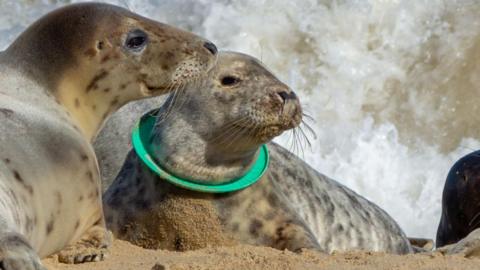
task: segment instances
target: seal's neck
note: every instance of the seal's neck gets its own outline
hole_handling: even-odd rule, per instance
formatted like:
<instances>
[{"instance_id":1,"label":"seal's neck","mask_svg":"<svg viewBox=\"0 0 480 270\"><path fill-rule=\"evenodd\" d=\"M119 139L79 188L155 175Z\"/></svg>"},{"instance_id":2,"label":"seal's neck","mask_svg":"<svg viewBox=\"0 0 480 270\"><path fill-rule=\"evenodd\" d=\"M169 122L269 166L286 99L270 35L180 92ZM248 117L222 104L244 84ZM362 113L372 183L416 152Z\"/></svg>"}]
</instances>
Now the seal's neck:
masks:
<instances>
[{"instance_id":1,"label":"seal's neck","mask_svg":"<svg viewBox=\"0 0 480 270\"><path fill-rule=\"evenodd\" d=\"M64 75L62 79L52 93L60 104L64 106L70 115L88 139L93 140L106 118L112 113L129 101L141 98L138 84L133 79L129 79L128 74L124 75L124 79L116 77L115 67L102 66L99 62L96 68L88 64Z\"/></svg>"},{"instance_id":2,"label":"seal's neck","mask_svg":"<svg viewBox=\"0 0 480 270\"><path fill-rule=\"evenodd\" d=\"M47 58L42 60L45 55L38 53L28 53L35 49L25 45L19 46L16 41L5 53L2 62L22 72L28 78L35 81L46 95L54 97L59 104L64 107L76 125L88 140L93 140L105 120L110 114L129 101L138 99L143 97L140 87L132 75L121 72L122 66L115 65L116 61L103 61L108 57L120 57L118 52L111 50L100 51L93 47L85 50L84 55L65 54L59 52L57 58L50 63ZM60 60L61 57L73 57L67 65L67 60ZM29 55L32 57L24 57Z\"/></svg>"},{"instance_id":3,"label":"seal's neck","mask_svg":"<svg viewBox=\"0 0 480 270\"><path fill-rule=\"evenodd\" d=\"M37 21L18 37L4 53L5 54L1 61L12 68L20 71L27 78L35 82L46 95L55 97L58 103L64 107L86 138L92 140L108 115L126 102L141 97L127 96L135 93L140 95L138 89L129 92L128 87L139 87L134 84L128 85L130 79L126 73L123 77L113 76L115 68L114 61L103 61L108 58L120 57L119 53L115 51L107 39L95 39L95 31L99 25L112 25L119 20L115 15L107 18L96 15L98 13L79 10L74 16L66 16L60 12L54 12Z\"/></svg>"},{"instance_id":4,"label":"seal's neck","mask_svg":"<svg viewBox=\"0 0 480 270\"><path fill-rule=\"evenodd\" d=\"M151 148L152 154L158 163L168 171L180 177L201 183L212 184L217 184L229 182L244 175L256 161L260 145L256 145L249 148L236 149L232 146L224 145L219 145L207 138L215 138L215 132L211 130L203 132L202 128L208 126L207 120L203 121L201 115L197 117L192 117L191 112L188 116L181 112L175 112L174 116L169 117L165 120L157 122L151 136Z\"/></svg>"}]
</instances>

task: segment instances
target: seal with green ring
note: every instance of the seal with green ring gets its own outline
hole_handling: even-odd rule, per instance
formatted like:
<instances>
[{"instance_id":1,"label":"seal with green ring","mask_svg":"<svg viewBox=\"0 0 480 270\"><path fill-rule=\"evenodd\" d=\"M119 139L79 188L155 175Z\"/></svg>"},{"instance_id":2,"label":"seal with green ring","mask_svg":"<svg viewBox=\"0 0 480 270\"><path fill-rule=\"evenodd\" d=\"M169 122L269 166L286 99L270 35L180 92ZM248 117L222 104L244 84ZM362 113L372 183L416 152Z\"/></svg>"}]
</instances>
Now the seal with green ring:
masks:
<instances>
[{"instance_id":1,"label":"seal with green ring","mask_svg":"<svg viewBox=\"0 0 480 270\"><path fill-rule=\"evenodd\" d=\"M231 192L243 189L257 182L263 175L267 169L269 164L269 155L267 145L262 145L257 159L250 169L246 174L227 183L208 185L210 184L202 184L176 176L162 168L161 165L157 164L149 153L151 145L148 143L150 135L156 120L155 113L157 112L153 111L144 115L136 125L132 133L132 143L136 153L147 166L155 173L163 179L177 186L194 191L210 193L222 193Z\"/></svg>"}]
</instances>

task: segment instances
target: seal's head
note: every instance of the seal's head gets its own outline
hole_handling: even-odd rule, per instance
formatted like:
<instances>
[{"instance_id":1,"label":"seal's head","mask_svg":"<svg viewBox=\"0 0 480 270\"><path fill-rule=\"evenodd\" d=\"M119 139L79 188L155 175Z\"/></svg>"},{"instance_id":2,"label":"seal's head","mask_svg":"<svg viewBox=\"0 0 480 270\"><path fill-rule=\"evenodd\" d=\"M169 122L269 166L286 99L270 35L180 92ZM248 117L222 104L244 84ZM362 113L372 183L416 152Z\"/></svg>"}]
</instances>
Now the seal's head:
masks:
<instances>
[{"instance_id":1,"label":"seal's head","mask_svg":"<svg viewBox=\"0 0 480 270\"><path fill-rule=\"evenodd\" d=\"M198 125L205 127L206 137L213 143L222 143L216 136L221 134L230 133L235 129L240 130L238 138L230 138L226 138L233 144L250 144L255 147L262 143L266 143L286 130L298 126L302 118L302 111L297 96L290 88L275 77L263 64L253 57L238 53L229 52L220 54L218 65L212 70L203 88L205 92L191 93L195 96L189 100L189 105L200 108L204 107L215 108L215 110L204 109L198 112L204 119L208 119L208 124ZM235 139L235 143L230 141Z\"/></svg>"},{"instance_id":2,"label":"seal's head","mask_svg":"<svg viewBox=\"0 0 480 270\"><path fill-rule=\"evenodd\" d=\"M200 83L187 85L184 96L177 98L172 94L160 110L159 115L166 110L173 107L175 111L172 117L160 118L152 134L152 147L155 157L164 167L178 175L193 179L200 179L211 182L224 182L243 174L255 160L260 145L269 141L286 130L298 126L302 119L302 111L298 98L290 88L279 80L256 59L244 54L229 52L221 52L217 64L209 73L207 78Z\"/></svg>"},{"instance_id":3,"label":"seal's head","mask_svg":"<svg viewBox=\"0 0 480 270\"><path fill-rule=\"evenodd\" d=\"M40 19L19 36L6 52L7 58L13 67L17 68L50 91L62 105L66 106L85 129L90 129L88 122L96 122L94 118L103 119L111 112L126 102L148 96L164 94L189 81L204 76L215 65L217 49L211 42L188 32L140 16L122 8L106 4L94 3L82 3L61 8L50 13ZM85 114L94 114L89 117Z\"/></svg>"}]
</instances>

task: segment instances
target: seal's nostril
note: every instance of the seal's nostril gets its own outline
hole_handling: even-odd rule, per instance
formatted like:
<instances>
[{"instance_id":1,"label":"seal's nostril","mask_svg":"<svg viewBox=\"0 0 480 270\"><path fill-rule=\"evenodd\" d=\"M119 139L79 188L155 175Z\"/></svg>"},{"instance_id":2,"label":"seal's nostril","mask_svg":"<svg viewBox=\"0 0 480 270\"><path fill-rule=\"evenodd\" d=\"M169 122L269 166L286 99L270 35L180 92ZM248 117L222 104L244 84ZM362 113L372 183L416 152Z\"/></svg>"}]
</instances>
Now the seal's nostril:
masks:
<instances>
[{"instance_id":1,"label":"seal's nostril","mask_svg":"<svg viewBox=\"0 0 480 270\"><path fill-rule=\"evenodd\" d=\"M282 99L284 102L288 99L289 99L289 94L287 92L283 91L279 92L278 93L278 94Z\"/></svg>"},{"instance_id":2,"label":"seal's nostril","mask_svg":"<svg viewBox=\"0 0 480 270\"><path fill-rule=\"evenodd\" d=\"M209 42L205 42L204 45L204 47L214 55L216 55L218 51L216 46L213 43Z\"/></svg>"},{"instance_id":3,"label":"seal's nostril","mask_svg":"<svg viewBox=\"0 0 480 270\"><path fill-rule=\"evenodd\" d=\"M289 93L285 91L280 91L276 93L281 97L284 102L286 102L288 100L293 100L297 99L297 98L296 94L292 91Z\"/></svg>"}]
</instances>

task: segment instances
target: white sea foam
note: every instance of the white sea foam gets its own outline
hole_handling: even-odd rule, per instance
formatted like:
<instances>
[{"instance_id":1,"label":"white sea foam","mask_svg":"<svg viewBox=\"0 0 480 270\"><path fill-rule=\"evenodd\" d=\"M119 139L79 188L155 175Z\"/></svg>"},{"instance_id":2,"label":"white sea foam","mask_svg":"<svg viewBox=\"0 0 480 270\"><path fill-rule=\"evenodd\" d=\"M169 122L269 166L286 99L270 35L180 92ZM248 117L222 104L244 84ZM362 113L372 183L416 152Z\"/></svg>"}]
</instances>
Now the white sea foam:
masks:
<instances>
[{"instance_id":1,"label":"white sea foam","mask_svg":"<svg viewBox=\"0 0 480 270\"><path fill-rule=\"evenodd\" d=\"M318 138L304 155L306 161L320 171L338 180L381 206L394 217L410 236L434 237L441 209L441 193L446 174L453 162L461 156L480 147L478 123L480 119L479 97L480 93L480 5L479 1L411 0L332 1L316 0L249 0L241 1L219 0L136 0L108 2L128 7L141 14L191 30L212 40L222 49L235 50L251 54L263 60L269 68L298 92L306 109L317 120L313 125ZM27 1L0 0L0 48L5 47L27 25L46 11L70 1ZM285 136L277 140L284 144L288 144Z\"/></svg>"}]
</instances>

